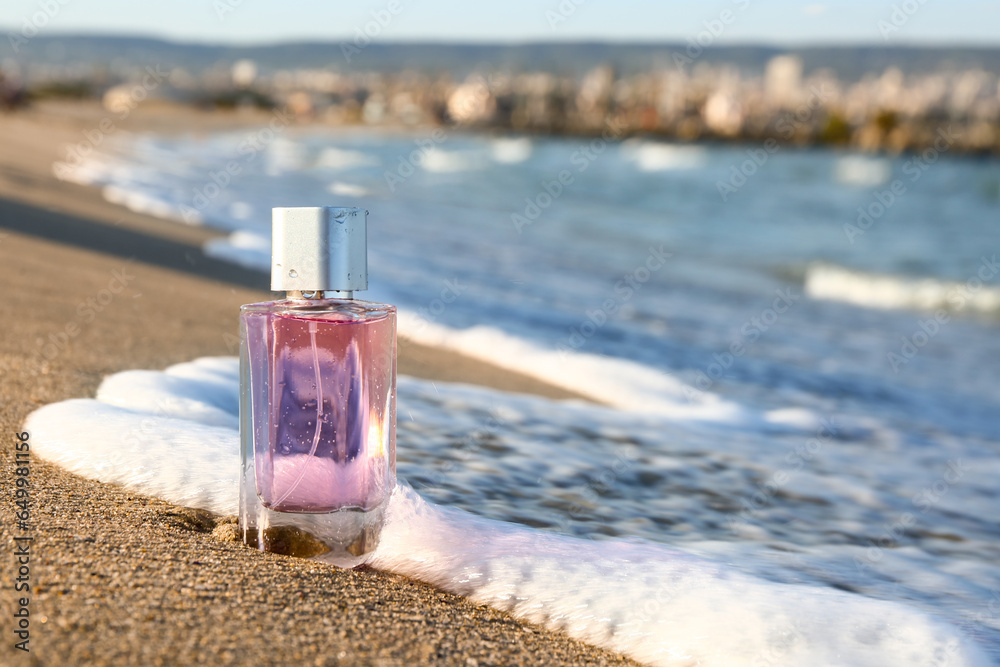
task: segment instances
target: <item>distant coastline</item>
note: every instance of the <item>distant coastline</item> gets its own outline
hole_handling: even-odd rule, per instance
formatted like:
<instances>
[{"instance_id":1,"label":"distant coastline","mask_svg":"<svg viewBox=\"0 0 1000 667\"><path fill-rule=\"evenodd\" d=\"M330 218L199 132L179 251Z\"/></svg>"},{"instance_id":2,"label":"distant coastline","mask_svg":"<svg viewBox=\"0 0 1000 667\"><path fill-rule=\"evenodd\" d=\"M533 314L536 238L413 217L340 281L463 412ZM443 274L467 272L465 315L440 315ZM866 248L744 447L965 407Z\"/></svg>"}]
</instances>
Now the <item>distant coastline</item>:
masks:
<instances>
[{"instance_id":1,"label":"distant coastline","mask_svg":"<svg viewBox=\"0 0 1000 667\"><path fill-rule=\"evenodd\" d=\"M9 109L52 98L100 100L111 113L126 114L136 107L156 102L220 111L248 108L286 111L300 121L334 126L403 127L462 127L473 130L618 139L640 136L683 142L738 143L767 152L778 146L833 146L868 152L996 155L1000 154L1000 48L974 47L855 46L791 48L686 44L541 43L517 45L481 44L384 44L362 33L338 41L258 46L183 44L147 38L37 35L0 48L12 51L0 60L0 97Z\"/></svg>"}]
</instances>

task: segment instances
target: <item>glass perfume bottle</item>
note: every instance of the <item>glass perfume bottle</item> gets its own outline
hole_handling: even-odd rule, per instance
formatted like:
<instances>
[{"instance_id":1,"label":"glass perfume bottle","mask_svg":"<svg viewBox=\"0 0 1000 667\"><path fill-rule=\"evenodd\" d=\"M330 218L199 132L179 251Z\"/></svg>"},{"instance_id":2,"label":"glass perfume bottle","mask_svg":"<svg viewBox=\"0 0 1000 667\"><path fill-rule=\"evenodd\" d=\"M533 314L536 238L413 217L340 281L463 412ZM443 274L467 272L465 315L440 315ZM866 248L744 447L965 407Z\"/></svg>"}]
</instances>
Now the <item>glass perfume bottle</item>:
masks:
<instances>
[{"instance_id":1,"label":"glass perfume bottle","mask_svg":"<svg viewBox=\"0 0 1000 667\"><path fill-rule=\"evenodd\" d=\"M241 382L240 423L242 460L239 523L244 542L261 550L314 558L345 567L359 566L376 547L386 506L395 484L396 312L394 306L353 299L354 292L367 289L367 210L353 208L274 208L272 216L272 290L286 292L287 299L246 305L241 308Z\"/></svg>"}]
</instances>

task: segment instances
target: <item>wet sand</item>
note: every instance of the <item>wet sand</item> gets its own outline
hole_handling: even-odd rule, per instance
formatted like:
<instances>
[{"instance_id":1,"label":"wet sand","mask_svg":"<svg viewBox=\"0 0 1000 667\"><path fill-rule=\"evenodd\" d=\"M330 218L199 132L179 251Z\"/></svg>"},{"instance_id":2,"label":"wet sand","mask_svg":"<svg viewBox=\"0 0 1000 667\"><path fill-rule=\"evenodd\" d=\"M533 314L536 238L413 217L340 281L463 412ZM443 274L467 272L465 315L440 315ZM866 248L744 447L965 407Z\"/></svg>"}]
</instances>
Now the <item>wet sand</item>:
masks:
<instances>
[{"instance_id":1,"label":"wet sand","mask_svg":"<svg viewBox=\"0 0 1000 667\"><path fill-rule=\"evenodd\" d=\"M199 246L215 232L159 221L106 203L96 191L55 180L50 169L65 142L75 142L103 112L97 107L56 106L0 117L0 256L4 290L0 308L0 425L3 431L0 515L4 556L0 580L0 664L300 664L304 665L493 664L633 664L623 659L407 579L374 571L346 571L308 561L256 552L232 541L230 519L179 507L75 476L31 458L30 654L13 649L16 569L13 536L24 534L14 528L15 435L29 411L50 402L92 395L105 374L132 368L159 368L205 355L235 355L238 305L268 299L266 276L204 257ZM538 381L452 353L400 341L399 372L442 381L459 381L555 397L572 395ZM261 117L233 117L156 109L127 119L128 129L173 131L259 124Z\"/></svg>"}]
</instances>

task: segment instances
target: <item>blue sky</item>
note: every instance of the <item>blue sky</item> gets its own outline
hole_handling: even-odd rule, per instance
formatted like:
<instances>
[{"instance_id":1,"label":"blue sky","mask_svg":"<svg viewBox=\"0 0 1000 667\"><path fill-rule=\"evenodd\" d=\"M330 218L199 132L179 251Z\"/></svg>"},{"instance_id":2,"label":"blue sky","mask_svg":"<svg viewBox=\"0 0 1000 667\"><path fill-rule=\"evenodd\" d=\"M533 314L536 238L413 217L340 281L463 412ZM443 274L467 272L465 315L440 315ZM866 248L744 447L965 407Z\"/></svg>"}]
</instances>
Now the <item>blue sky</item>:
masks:
<instances>
[{"instance_id":1,"label":"blue sky","mask_svg":"<svg viewBox=\"0 0 1000 667\"><path fill-rule=\"evenodd\" d=\"M612 40L686 40L725 18L730 21L713 41L718 44L756 42L784 44L833 43L934 43L1000 45L1000 0L848 0L824 2L780 0L711 0L704 2L684 2L624 0L508 0L476 3L472 0L360 0L348 3L335 0L182 0L139 2L135 0L3 0L0 4L0 25L6 30L18 28L48 7L52 18L43 17L45 32L105 32L150 35L190 41L247 43L307 39L340 41L373 21L373 13L392 18L384 27L377 26L378 40L502 41L603 39Z\"/></svg>"}]
</instances>

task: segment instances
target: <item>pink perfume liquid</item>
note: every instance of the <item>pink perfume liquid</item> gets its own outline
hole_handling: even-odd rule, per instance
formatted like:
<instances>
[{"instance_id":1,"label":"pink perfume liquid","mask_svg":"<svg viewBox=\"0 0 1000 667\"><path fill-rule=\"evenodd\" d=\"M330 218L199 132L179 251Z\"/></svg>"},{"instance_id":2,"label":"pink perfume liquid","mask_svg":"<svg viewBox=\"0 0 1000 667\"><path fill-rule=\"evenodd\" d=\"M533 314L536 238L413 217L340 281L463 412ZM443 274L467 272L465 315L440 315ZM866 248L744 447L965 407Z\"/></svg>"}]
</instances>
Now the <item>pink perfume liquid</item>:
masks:
<instances>
[{"instance_id":1,"label":"pink perfume liquid","mask_svg":"<svg viewBox=\"0 0 1000 667\"><path fill-rule=\"evenodd\" d=\"M250 514L257 513L256 523L297 525L293 514L364 513L383 508L395 483L395 309L391 306L352 300L324 299L298 299L243 306L245 414L250 418L243 423L244 476L243 503ZM261 509L252 511L250 492L254 492Z\"/></svg>"},{"instance_id":2,"label":"pink perfume liquid","mask_svg":"<svg viewBox=\"0 0 1000 667\"><path fill-rule=\"evenodd\" d=\"M315 314L269 313L268 323L273 371L270 389L270 440L256 460L258 492L264 506L276 511L327 512L348 508L370 509L379 504L388 493L391 405L395 391L390 380L394 338L391 318L353 320L334 310Z\"/></svg>"}]
</instances>

